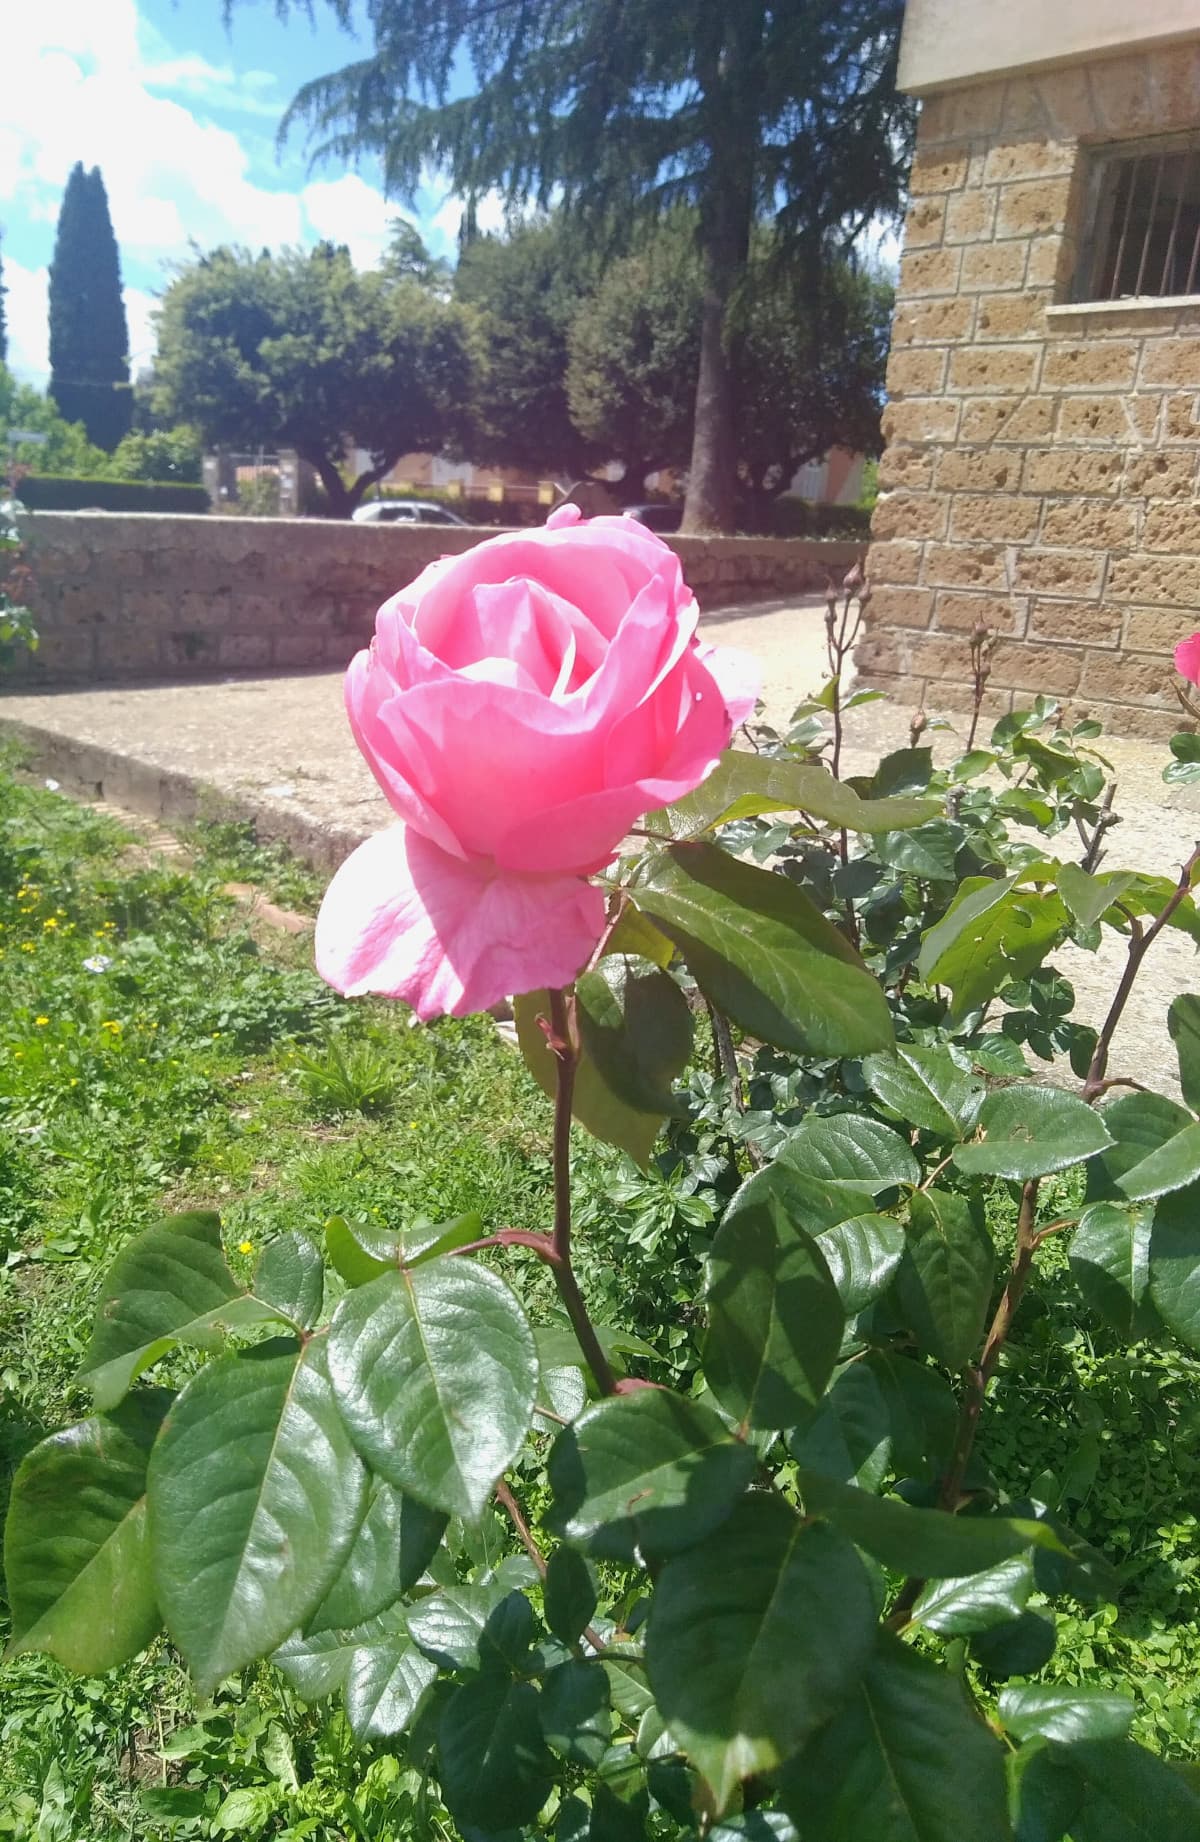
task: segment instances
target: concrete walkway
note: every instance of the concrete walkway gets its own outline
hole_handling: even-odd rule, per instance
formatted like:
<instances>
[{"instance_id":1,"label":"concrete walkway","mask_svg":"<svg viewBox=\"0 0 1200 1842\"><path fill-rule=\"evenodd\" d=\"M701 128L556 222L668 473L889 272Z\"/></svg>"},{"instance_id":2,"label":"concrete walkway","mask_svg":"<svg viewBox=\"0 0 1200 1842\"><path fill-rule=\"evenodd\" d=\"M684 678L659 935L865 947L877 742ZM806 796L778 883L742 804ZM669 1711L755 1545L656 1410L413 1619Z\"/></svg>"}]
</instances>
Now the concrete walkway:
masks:
<instances>
[{"instance_id":1,"label":"concrete walkway","mask_svg":"<svg viewBox=\"0 0 1200 1842\"><path fill-rule=\"evenodd\" d=\"M169 822L223 809L254 818L264 836L280 837L321 867L334 867L354 844L390 821L391 813L353 742L343 709L341 672L230 678L203 684L128 685L0 696L0 726L31 744L37 767L69 787ZM769 720L783 724L796 704L821 682L825 659L824 602L772 603L725 610L703 623L704 639L749 649L762 659Z\"/></svg>"},{"instance_id":2,"label":"concrete walkway","mask_svg":"<svg viewBox=\"0 0 1200 1842\"><path fill-rule=\"evenodd\" d=\"M342 709L340 672L244 678L199 685L124 686L0 697L0 729L24 740L36 768L73 790L172 823L208 813L254 818L262 836L279 837L320 868L333 868L359 840L389 822L391 814L353 743ZM1118 784L1116 806L1124 821L1111 833L1105 868L1143 868L1174 876L1200 834L1200 790L1165 787L1160 775L1168 753L1160 743L1103 741ZM766 719L781 728L798 702L820 686L826 670L823 600L724 609L703 621L703 638L753 651L762 662ZM1192 943L1174 931L1154 946L1115 1046L1111 1072L1163 1080L1176 1062L1162 1019L1170 996L1200 986ZM868 773L883 752L907 745L910 711L880 702L850 717L843 771ZM1081 1016L1099 1022L1123 962L1123 943L1111 934L1098 956L1065 949L1055 961L1078 988ZM938 760L962 750L966 720L954 715L955 733L930 731ZM1053 841L1051 849L1062 858L1079 855L1073 833Z\"/></svg>"}]
</instances>

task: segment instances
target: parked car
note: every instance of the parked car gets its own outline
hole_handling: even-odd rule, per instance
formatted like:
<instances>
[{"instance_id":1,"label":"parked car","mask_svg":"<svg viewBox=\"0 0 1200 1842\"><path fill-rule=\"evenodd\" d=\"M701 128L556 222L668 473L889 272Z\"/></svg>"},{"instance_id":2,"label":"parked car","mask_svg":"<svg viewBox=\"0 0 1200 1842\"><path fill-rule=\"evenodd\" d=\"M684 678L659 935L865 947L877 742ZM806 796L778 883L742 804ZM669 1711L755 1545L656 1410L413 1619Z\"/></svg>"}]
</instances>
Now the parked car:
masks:
<instances>
[{"instance_id":1,"label":"parked car","mask_svg":"<svg viewBox=\"0 0 1200 1842\"><path fill-rule=\"evenodd\" d=\"M634 518L655 532L669 534L679 532L682 520L683 507L662 502L624 507L625 515Z\"/></svg>"},{"instance_id":2,"label":"parked car","mask_svg":"<svg viewBox=\"0 0 1200 1842\"><path fill-rule=\"evenodd\" d=\"M469 522L444 505L415 499L379 499L360 505L352 514L353 521L367 523L416 523L465 527Z\"/></svg>"}]
</instances>

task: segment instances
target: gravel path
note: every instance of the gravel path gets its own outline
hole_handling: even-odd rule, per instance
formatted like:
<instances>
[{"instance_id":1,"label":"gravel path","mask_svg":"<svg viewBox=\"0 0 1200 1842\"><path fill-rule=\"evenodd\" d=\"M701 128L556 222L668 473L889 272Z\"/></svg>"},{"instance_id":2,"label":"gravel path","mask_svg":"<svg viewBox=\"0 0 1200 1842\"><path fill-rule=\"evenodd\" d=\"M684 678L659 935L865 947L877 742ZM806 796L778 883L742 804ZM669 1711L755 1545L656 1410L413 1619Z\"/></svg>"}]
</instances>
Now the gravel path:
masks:
<instances>
[{"instance_id":1,"label":"gravel path","mask_svg":"<svg viewBox=\"0 0 1200 1842\"><path fill-rule=\"evenodd\" d=\"M350 738L342 709L340 672L235 679L203 685L127 686L0 697L0 724L31 744L36 766L66 786L172 822L221 809L254 817L264 835L280 836L322 867L333 867L359 839L389 821L389 811ZM1200 835L1200 790L1168 788L1160 779L1166 751L1160 744L1116 741L1102 745L1113 764L1122 823L1111 832L1106 867L1147 869L1174 875ZM752 650L762 662L766 718L781 726L800 699L819 686L825 669L823 600L725 608L702 622L704 639ZM1176 1061L1163 1023L1166 1005L1179 990L1200 988L1191 942L1173 931L1154 946L1114 1044L1111 1072L1163 1084L1171 1079ZM1120 972L1124 944L1109 934L1100 954L1060 951L1055 961L1076 986L1081 1017L1099 1023ZM851 714L844 770L867 773L881 752L907 745L909 711L880 703ZM963 718L954 716L958 734L930 733L938 760L962 746ZM1074 839L1064 835L1052 847L1061 856L1078 856Z\"/></svg>"}]
</instances>

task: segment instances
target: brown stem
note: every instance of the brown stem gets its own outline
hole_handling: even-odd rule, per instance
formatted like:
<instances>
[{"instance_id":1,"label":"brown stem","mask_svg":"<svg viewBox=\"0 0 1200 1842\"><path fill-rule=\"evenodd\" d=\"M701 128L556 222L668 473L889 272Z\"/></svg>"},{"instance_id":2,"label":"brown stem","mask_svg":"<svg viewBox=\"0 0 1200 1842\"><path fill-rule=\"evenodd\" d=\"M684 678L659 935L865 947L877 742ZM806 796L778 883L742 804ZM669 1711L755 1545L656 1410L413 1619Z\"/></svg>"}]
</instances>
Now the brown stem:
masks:
<instances>
[{"instance_id":1,"label":"brown stem","mask_svg":"<svg viewBox=\"0 0 1200 1842\"><path fill-rule=\"evenodd\" d=\"M1134 931L1128 945L1126 964L1099 1036L1082 1091L1082 1099L1093 1102L1103 1090L1112 1039L1128 1001L1145 955L1190 891L1193 872L1200 860L1200 844L1197 844L1181 871L1176 887L1161 911L1149 927Z\"/></svg>"},{"instance_id":2,"label":"brown stem","mask_svg":"<svg viewBox=\"0 0 1200 1842\"><path fill-rule=\"evenodd\" d=\"M728 1019L709 1001L705 999L713 1035L719 1074L729 1083L732 1102L737 1112L744 1113L746 1109L746 1097Z\"/></svg>"},{"instance_id":3,"label":"brown stem","mask_svg":"<svg viewBox=\"0 0 1200 1842\"><path fill-rule=\"evenodd\" d=\"M585 969L590 972L598 965L608 952L611 941L629 901L628 895L624 889L618 889L611 894L608 900L605 928ZM646 833L646 837L656 834Z\"/></svg>"},{"instance_id":4,"label":"brown stem","mask_svg":"<svg viewBox=\"0 0 1200 1842\"><path fill-rule=\"evenodd\" d=\"M1103 855L1100 848L1105 832L1119 821L1119 816L1112 811L1117 782L1112 781L1107 784L1095 827L1089 840L1081 821L1076 821L1085 845L1085 853L1080 865L1086 873L1094 873Z\"/></svg>"},{"instance_id":5,"label":"brown stem","mask_svg":"<svg viewBox=\"0 0 1200 1842\"><path fill-rule=\"evenodd\" d=\"M548 1568L546 1560L533 1536L528 1523L509 1486L503 1478L497 1482L494 1493L497 1501L508 1515L521 1543L543 1582L547 1579ZM589 1625L584 1628L583 1635L595 1653L602 1654L608 1647L593 1626Z\"/></svg>"},{"instance_id":6,"label":"brown stem","mask_svg":"<svg viewBox=\"0 0 1200 1842\"><path fill-rule=\"evenodd\" d=\"M531 1532L528 1524L507 1483L501 1478L495 1486L496 1499L507 1513L524 1548L542 1580L547 1577L547 1563Z\"/></svg>"},{"instance_id":7,"label":"brown stem","mask_svg":"<svg viewBox=\"0 0 1200 1842\"><path fill-rule=\"evenodd\" d=\"M1177 678L1172 678L1171 685L1177 699L1185 712L1194 719L1200 721L1200 709L1189 691L1186 691Z\"/></svg>"},{"instance_id":8,"label":"brown stem","mask_svg":"<svg viewBox=\"0 0 1200 1842\"><path fill-rule=\"evenodd\" d=\"M1031 1178L1022 1185L1016 1245L1008 1279L989 1330L978 1367L969 1366L964 1375L964 1388L953 1451L939 1488L939 1507L950 1512L957 1510L984 1400L1027 1284L1037 1248L1042 1240L1074 1223L1061 1219L1038 1231L1036 1213L1040 1179ZM1200 861L1200 847L1197 843L1163 909L1146 929L1132 917L1127 962L1104 1024L1082 1090L1082 1098L1092 1103L1110 1084L1104 1076L1111 1041L1147 951L1190 891L1193 870ZM897 1631L906 1625L924 1581L910 1577L901 1588L885 1623Z\"/></svg>"},{"instance_id":9,"label":"brown stem","mask_svg":"<svg viewBox=\"0 0 1200 1842\"><path fill-rule=\"evenodd\" d=\"M1038 1241L1036 1217L1040 1178L1027 1179L1022 1186L1015 1250L1008 1280L990 1326L978 1367L968 1367L954 1448L939 1488L939 1507L952 1511L957 1509L984 1398L1026 1287Z\"/></svg>"},{"instance_id":10,"label":"brown stem","mask_svg":"<svg viewBox=\"0 0 1200 1842\"><path fill-rule=\"evenodd\" d=\"M717 1074L728 1082L733 1107L740 1115L746 1111L746 1095L730 1027L724 1015L706 997L705 1002L712 1030ZM752 1169L762 1168L764 1156L758 1147L748 1140L740 1142ZM731 1136L725 1140L731 1165L737 1172L739 1146Z\"/></svg>"},{"instance_id":11,"label":"brown stem","mask_svg":"<svg viewBox=\"0 0 1200 1842\"><path fill-rule=\"evenodd\" d=\"M566 993L556 988L550 992L550 1023L549 1044L557 1063L553 1142L554 1218L549 1259L556 1284L580 1345L600 1391L607 1396L616 1392L616 1381L593 1326L574 1273L571 1256L571 1196L570 1141L575 1072L580 1058Z\"/></svg>"},{"instance_id":12,"label":"brown stem","mask_svg":"<svg viewBox=\"0 0 1200 1842\"><path fill-rule=\"evenodd\" d=\"M553 1243L551 1237L542 1232L516 1229L504 1229L474 1241L455 1247L449 1251L455 1256L462 1256L497 1246L522 1246L532 1250L547 1263L552 1265L554 1258Z\"/></svg>"},{"instance_id":13,"label":"brown stem","mask_svg":"<svg viewBox=\"0 0 1200 1842\"><path fill-rule=\"evenodd\" d=\"M1008 1335L1027 1282L1037 1242L1035 1222L1040 1179L1032 1178L1023 1183L1019 1210L1017 1239L1010 1275L987 1337L979 1367L980 1378L985 1391L997 1364L1004 1343Z\"/></svg>"},{"instance_id":14,"label":"brown stem","mask_svg":"<svg viewBox=\"0 0 1200 1842\"><path fill-rule=\"evenodd\" d=\"M1022 1186L1016 1245L1009 1277L991 1324L978 1367L969 1364L964 1373L964 1387L952 1453L939 1485L938 1507L953 1514L959 1507L963 1483L973 1447L988 1386L1009 1333L1029 1277L1038 1240L1035 1222L1040 1179L1028 1179ZM912 1577L903 1584L885 1623L896 1631L908 1623L909 1615L925 1581Z\"/></svg>"},{"instance_id":15,"label":"brown stem","mask_svg":"<svg viewBox=\"0 0 1200 1842\"><path fill-rule=\"evenodd\" d=\"M990 669L989 655L995 643L995 637L980 621L973 630L970 645L970 653L973 681L973 697L972 716L965 749L968 753L973 749L981 715Z\"/></svg>"},{"instance_id":16,"label":"brown stem","mask_svg":"<svg viewBox=\"0 0 1200 1842\"><path fill-rule=\"evenodd\" d=\"M839 778L844 729L841 702L841 679L846 659L852 652L861 624L863 607L868 594L861 572L855 567L846 578L844 597L839 620L836 591L831 581L827 597L826 631L828 655L832 684L833 745L831 759L831 770L834 777ZM846 861L847 847L846 833L843 829L841 836L842 861ZM851 611L858 597L854 621L851 626Z\"/></svg>"},{"instance_id":17,"label":"brown stem","mask_svg":"<svg viewBox=\"0 0 1200 1842\"><path fill-rule=\"evenodd\" d=\"M1072 1217L1062 1218L1039 1229L1035 1237L1035 1247L1039 1247L1047 1239L1059 1233L1077 1226L1080 1219L1077 1215Z\"/></svg>"}]
</instances>

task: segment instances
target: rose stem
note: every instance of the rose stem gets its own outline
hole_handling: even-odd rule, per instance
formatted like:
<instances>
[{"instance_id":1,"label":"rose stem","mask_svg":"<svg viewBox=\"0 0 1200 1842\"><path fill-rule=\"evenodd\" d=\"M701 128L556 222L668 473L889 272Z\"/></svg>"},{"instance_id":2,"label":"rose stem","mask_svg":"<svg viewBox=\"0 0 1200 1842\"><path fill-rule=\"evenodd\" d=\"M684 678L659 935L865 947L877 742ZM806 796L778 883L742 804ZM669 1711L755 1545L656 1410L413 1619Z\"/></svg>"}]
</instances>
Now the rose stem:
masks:
<instances>
[{"instance_id":1,"label":"rose stem","mask_svg":"<svg viewBox=\"0 0 1200 1842\"><path fill-rule=\"evenodd\" d=\"M574 1272L571 1255L571 1198L570 1139L575 1076L579 1058L578 1042L574 1039L567 995L562 989L550 990L550 1027L549 1045L556 1058L556 1085L553 1141L554 1209L551 1264L558 1290L600 1392L607 1395L617 1392L615 1379L590 1318Z\"/></svg>"}]
</instances>

